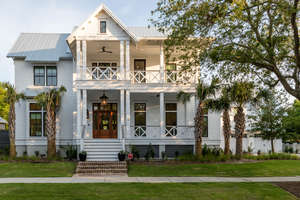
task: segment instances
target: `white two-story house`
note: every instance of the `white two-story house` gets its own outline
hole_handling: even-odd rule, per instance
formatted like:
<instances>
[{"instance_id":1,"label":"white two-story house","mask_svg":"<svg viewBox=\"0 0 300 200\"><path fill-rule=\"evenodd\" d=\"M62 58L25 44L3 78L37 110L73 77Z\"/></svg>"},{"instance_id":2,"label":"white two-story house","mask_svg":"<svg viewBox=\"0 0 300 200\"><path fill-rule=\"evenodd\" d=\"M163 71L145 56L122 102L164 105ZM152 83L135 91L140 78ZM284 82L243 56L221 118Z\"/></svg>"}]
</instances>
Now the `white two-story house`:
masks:
<instances>
[{"instance_id":1,"label":"white two-story house","mask_svg":"<svg viewBox=\"0 0 300 200\"><path fill-rule=\"evenodd\" d=\"M176 100L176 94L180 91L194 94L199 74L197 68L192 72L180 73L180 67L176 62L168 64L165 60L163 42L167 37L153 28L143 27L126 27L103 3L95 12L69 34L53 33L21 33L7 56L13 59L15 67L15 85L18 92L24 92L28 99L16 104L16 143L18 155L22 155L26 151L30 156L36 151L46 153L47 138L45 131L45 110L34 102L34 96L41 92L50 88L65 86L67 90L62 99L62 105L57 118L57 151L62 152L66 145L76 145L79 151L87 151L88 160L112 160L117 159L117 153L122 150L130 151L130 145L135 145L142 157L151 142L157 158L161 156L161 152L165 152L169 157L173 157L177 150L180 154L194 151L194 118L197 105L197 98L192 94L190 101L183 103ZM209 112L205 115L207 126L204 136L204 143L214 146L220 146L222 138L220 114Z\"/></svg>"}]
</instances>

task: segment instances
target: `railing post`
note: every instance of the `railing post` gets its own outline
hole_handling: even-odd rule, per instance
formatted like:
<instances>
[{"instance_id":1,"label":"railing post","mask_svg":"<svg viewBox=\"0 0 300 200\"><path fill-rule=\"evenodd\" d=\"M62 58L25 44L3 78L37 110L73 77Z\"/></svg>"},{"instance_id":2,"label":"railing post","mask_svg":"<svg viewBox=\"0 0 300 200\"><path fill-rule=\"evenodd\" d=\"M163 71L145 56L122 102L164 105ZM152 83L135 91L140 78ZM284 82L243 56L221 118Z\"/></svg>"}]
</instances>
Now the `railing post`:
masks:
<instances>
[{"instance_id":1,"label":"railing post","mask_svg":"<svg viewBox=\"0 0 300 200\"><path fill-rule=\"evenodd\" d=\"M126 40L126 80L130 80L130 40Z\"/></svg>"},{"instance_id":2,"label":"railing post","mask_svg":"<svg viewBox=\"0 0 300 200\"><path fill-rule=\"evenodd\" d=\"M120 68L121 80L124 80L125 79L124 66L124 42L122 39L120 42Z\"/></svg>"},{"instance_id":3,"label":"railing post","mask_svg":"<svg viewBox=\"0 0 300 200\"><path fill-rule=\"evenodd\" d=\"M163 44L161 44L160 49L160 82L163 83L164 83L164 67L165 69L164 64L164 53Z\"/></svg>"},{"instance_id":4,"label":"railing post","mask_svg":"<svg viewBox=\"0 0 300 200\"><path fill-rule=\"evenodd\" d=\"M87 44L86 40L83 40L82 43L82 79L85 80L86 80L86 76L87 60Z\"/></svg>"},{"instance_id":5,"label":"railing post","mask_svg":"<svg viewBox=\"0 0 300 200\"><path fill-rule=\"evenodd\" d=\"M80 79L81 75L81 42L80 40L76 40L76 71L77 75L76 80L80 80L81 78Z\"/></svg>"}]
</instances>

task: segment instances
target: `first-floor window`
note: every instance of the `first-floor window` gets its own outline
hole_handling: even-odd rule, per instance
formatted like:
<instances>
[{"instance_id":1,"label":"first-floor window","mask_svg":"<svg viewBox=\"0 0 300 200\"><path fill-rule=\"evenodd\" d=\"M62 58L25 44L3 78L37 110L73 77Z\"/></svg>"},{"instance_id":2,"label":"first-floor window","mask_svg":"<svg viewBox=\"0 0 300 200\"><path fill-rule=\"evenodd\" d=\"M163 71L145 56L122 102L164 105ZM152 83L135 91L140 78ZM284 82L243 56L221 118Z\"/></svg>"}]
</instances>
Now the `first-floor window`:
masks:
<instances>
[{"instance_id":1,"label":"first-floor window","mask_svg":"<svg viewBox=\"0 0 300 200\"><path fill-rule=\"evenodd\" d=\"M136 103L134 104L134 108L135 126L135 135L136 137L141 136L145 137L146 135L146 104L144 103Z\"/></svg>"},{"instance_id":2,"label":"first-floor window","mask_svg":"<svg viewBox=\"0 0 300 200\"><path fill-rule=\"evenodd\" d=\"M45 123L46 113L40 105L36 103L30 103L30 110L29 114L30 124L30 136L46 136L45 125Z\"/></svg>"},{"instance_id":3,"label":"first-floor window","mask_svg":"<svg viewBox=\"0 0 300 200\"><path fill-rule=\"evenodd\" d=\"M204 121L203 130L202 134L204 134L202 136L204 137L208 137L208 109L205 109L204 112Z\"/></svg>"},{"instance_id":4,"label":"first-floor window","mask_svg":"<svg viewBox=\"0 0 300 200\"><path fill-rule=\"evenodd\" d=\"M168 136L176 136L177 134L177 104L175 103L166 103L166 110L165 108L166 116L166 128L165 135Z\"/></svg>"}]
</instances>

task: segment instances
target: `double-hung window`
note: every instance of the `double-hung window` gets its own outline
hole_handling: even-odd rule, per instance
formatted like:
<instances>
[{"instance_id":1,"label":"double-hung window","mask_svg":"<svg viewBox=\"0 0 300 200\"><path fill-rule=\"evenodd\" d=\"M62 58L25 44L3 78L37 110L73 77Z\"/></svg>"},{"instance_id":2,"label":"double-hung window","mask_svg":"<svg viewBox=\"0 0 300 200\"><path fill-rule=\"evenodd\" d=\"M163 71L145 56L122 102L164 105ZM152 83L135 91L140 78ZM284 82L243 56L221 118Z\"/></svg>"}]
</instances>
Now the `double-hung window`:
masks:
<instances>
[{"instance_id":1,"label":"double-hung window","mask_svg":"<svg viewBox=\"0 0 300 200\"><path fill-rule=\"evenodd\" d=\"M37 86L56 86L57 84L57 70L56 66L34 66L34 85Z\"/></svg>"},{"instance_id":2,"label":"double-hung window","mask_svg":"<svg viewBox=\"0 0 300 200\"><path fill-rule=\"evenodd\" d=\"M146 104L144 103L136 103L134 104L134 108L135 126L135 136L138 137L143 136L141 137L146 137Z\"/></svg>"},{"instance_id":3,"label":"double-hung window","mask_svg":"<svg viewBox=\"0 0 300 200\"><path fill-rule=\"evenodd\" d=\"M46 136L45 126L46 116L46 112L43 108L43 107L36 103L30 103L29 108L30 106L29 116L29 120L30 136L33 137L37 137Z\"/></svg>"},{"instance_id":4,"label":"double-hung window","mask_svg":"<svg viewBox=\"0 0 300 200\"><path fill-rule=\"evenodd\" d=\"M166 125L165 136L176 136L177 134L177 104L175 103L166 103L165 106L166 106L165 113Z\"/></svg>"}]
</instances>

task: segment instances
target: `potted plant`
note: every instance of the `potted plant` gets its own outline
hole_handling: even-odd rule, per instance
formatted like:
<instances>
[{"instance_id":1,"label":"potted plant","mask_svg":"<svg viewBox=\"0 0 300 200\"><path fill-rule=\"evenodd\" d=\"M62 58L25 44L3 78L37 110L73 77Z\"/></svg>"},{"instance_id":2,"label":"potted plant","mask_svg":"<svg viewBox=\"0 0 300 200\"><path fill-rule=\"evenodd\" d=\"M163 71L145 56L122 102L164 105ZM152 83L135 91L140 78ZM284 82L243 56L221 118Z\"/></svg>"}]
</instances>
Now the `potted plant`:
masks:
<instances>
[{"instance_id":1,"label":"potted plant","mask_svg":"<svg viewBox=\"0 0 300 200\"><path fill-rule=\"evenodd\" d=\"M122 150L122 152L121 150L118 154L118 157L119 161L124 161L126 157L126 152Z\"/></svg>"},{"instance_id":2,"label":"potted plant","mask_svg":"<svg viewBox=\"0 0 300 200\"><path fill-rule=\"evenodd\" d=\"M79 153L79 157L80 161L86 161L87 153L84 151L83 151Z\"/></svg>"}]
</instances>

